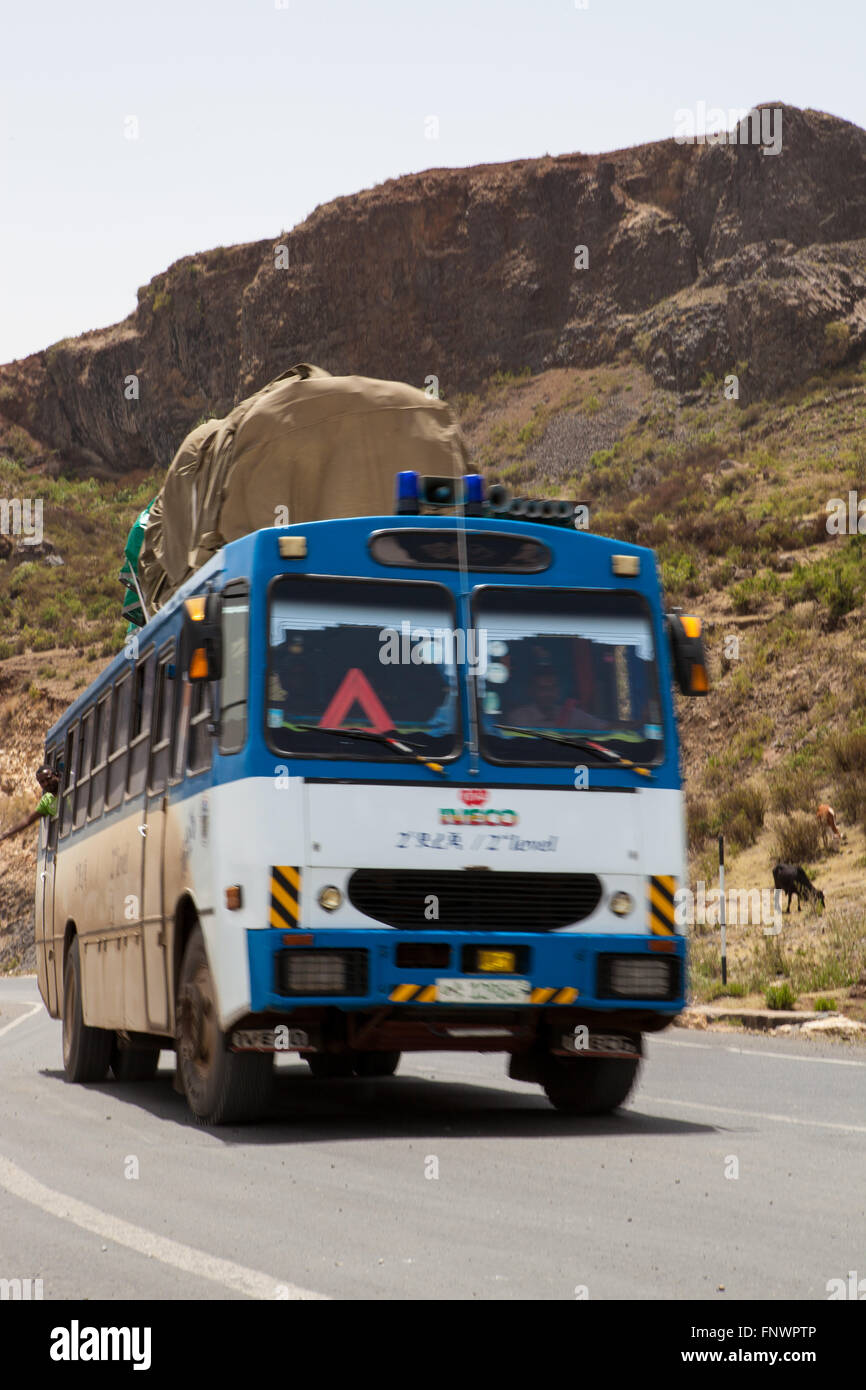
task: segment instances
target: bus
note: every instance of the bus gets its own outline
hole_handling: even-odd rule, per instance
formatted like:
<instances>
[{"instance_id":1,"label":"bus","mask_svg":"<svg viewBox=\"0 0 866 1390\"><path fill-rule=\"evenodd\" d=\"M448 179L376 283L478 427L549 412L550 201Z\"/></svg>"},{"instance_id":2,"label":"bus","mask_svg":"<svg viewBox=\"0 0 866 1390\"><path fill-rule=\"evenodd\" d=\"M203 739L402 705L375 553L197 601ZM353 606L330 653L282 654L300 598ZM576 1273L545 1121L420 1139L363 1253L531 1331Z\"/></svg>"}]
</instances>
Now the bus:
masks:
<instances>
[{"instance_id":1,"label":"bus","mask_svg":"<svg viewBox=\"0 0 866 1390\"><path fill-rule=\"evenodd\" d=\"M261 530L225 545L140 629L46 735L45 758L60 777L58 816L41 824L36 885L36 948L39 990L50 1016L62 1019L63 1067L73 1083L152 1078L162 1049L176 1050L177 1080L195 1117L205 1125L250 1122L267 1111L277 1052L296 1052L318 1078L389 1078L410 1051L502 1051L511 1077L541 1086L554 1107L571 1115L606 1113L626 1100L639 1069L644 1035L669 1026L685 1004L687 948L675 894L684 881L685 834L674 694L704 695L707 683L700 619L665 607L654 552L560 523L570 504L465 503L481 480L470 474L456 508L425 508L426 480L402 472L394 515L316 521Z\"/></svg>"}]
</instances>

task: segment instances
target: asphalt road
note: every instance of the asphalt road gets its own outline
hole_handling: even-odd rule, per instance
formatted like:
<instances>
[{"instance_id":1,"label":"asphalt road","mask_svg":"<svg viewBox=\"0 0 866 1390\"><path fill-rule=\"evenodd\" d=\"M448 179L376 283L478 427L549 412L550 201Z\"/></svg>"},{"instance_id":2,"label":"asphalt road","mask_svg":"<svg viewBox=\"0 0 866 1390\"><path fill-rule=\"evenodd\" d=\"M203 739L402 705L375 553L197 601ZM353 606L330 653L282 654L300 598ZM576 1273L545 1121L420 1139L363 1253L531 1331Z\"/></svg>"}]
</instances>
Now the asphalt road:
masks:
<instances>
[{"instance_id":1,"label":"asphalt road","mask_svg":"<svg viewBox=\"0 0 866 1390\"><path fill-rule=\"evenodd\" d=\"M171 1084L173 1056L164 1052L159 1077L148 1084L70 1086L63 1080L59 1025L43 1012L33 978L0 980L0 1279L42 1278L45 1299L222 1299L226 1298L523 1299L827 1299L827 1282L855 1270L866 1279L866 1050L838 1044L674 1030L650 1041L640 1084L626 1108L606 1119L574 1120L554 1113L538 1088L507 1080L502 1056L414 1054L391 1081L316 1082L296 1059L281 1058L272 1117L257 1127L207 1131L195 1126Z\"/></svg>"}]
</instances>

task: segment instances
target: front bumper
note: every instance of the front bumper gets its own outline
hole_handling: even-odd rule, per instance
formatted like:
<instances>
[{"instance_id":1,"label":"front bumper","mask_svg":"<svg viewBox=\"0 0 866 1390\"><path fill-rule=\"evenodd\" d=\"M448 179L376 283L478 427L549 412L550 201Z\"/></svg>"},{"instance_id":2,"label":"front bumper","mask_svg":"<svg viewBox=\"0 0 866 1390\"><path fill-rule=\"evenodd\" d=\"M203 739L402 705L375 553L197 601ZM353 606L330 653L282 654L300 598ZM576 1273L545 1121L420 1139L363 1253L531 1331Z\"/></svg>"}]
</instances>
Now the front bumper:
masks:
<instances>
[{"instance_id":1,"label":"front bumper","mask_svg":"<svg viewBox=\"0 0 866 1390\"><path fill-rule=\"evenodd\" d=\"M528 980L523 1000L503 1002L502 1007L566 1008L611 1013L648 1014L672 1018L684 1008L686 981L686 942L682 935L660 939L649 935L591 935L571 933L522 933L416 932L387 929L328 929L321 931L260 930L247 932L251 990L250 1013L291 1013L297 1009L321 1006L352 1012L378 1008L420 1008L446 1011L467 1006L464 1002L443 1002L437 982L482 979L489 981ZM304 993L288 992L286 953L347 954L348 960L340 992ZM642 959L668 962L668 986L663 996L644 997L622 993L616 982L630 978L641 980ZM477 949L514 952L517 969L510 973L479 971L475 962ZM407 946L438 948L438 963L424 968L405 963ZM611 968L611 959L629 957L629 969ZM494 1001L479 1006L494 1013L501 1005Z\"/></svg>"}]
</instances>

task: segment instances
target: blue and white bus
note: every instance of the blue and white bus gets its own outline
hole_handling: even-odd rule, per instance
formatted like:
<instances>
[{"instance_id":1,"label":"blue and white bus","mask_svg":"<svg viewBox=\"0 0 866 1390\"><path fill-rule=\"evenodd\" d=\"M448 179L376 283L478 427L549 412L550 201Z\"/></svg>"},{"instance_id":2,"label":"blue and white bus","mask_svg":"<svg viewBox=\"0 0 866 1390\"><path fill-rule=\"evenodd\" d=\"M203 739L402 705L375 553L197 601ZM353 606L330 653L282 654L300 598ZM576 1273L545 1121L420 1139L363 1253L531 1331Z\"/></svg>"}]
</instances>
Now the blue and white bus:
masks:
<instances>
[{"instance_id":1,"label":"blue and white bus","mask_svg":"<svg viewBox=\"0 0 866 1390\"><path fill-rule=\"evenodd\" d=\"M474 505L424 514L425 482L407 474L395 515L321 521L262 530L226 545L140 631L48 732L45 757L61 776L60 815L42 825L36 894L38 985L49 1013L62 1018L64 1066L71 1081L152 1077L162 1048L176 1048L178 1079L198 1120L216 1124L253 1119L267 1107L276 1051L298 1052L317 1077L390 1077L405 1051L501 1051L512 1077L541 1085L554 1106L575 1115L608 1111L625 1100L639 1067L642 1035L668 1026L685 1004L686 942L673 907L676 888L684 882L685 836L673 687L698 695L707 687L700 621L665 610L653 552L547 520L555 506L478 502L478 480L465 484Z\"/></svg>"}]
</instances>

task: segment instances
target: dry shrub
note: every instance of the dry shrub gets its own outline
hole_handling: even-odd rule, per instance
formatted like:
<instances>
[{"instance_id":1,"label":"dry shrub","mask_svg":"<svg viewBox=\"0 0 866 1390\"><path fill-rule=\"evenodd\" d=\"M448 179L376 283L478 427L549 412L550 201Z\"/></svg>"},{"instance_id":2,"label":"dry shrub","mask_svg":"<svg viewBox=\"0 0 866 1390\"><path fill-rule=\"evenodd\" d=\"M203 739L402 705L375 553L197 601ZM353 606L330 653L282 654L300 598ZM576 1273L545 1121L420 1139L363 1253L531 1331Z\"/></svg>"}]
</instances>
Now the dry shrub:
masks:
<instances>
[{"instance_id":1,"label":"dry shrub","mask_svg":"<svg viewBox=\"0 0 866 1390\"><path fill-rule=\"evenodd\" d=\"M821 846L821 837L819 824L815 815L797 811L780 821L775 828L774 841L774 849L778 860L789 863L800 864L812 861L818 857Z\"/></svg>"},{"instance_id":2,"label":"dry shrub","mask_svg":"<svg viewBox=\"0 0 866 1390\"><path fill-rule=\"evenodd\" d=\"M789 815L795 811L807 809L817 805L817 775L812 769L804 767L779 769L774 775L770 784L770 803L774 811L783 815Z\"/></svg>"},{"instance_id":3,"label":"dry shrub","mask_svg":"<svg viewBox=\"0 0 866 1390\"><path fill-rule=\"evenodd\" d=\"M866 781L858 775L850 775L837 781L833 794L833 804L837 814L837 821L840 819L850 825L859 822L866 811Z\"/></svg>"},{"instance_id":4,"label":"dry shrub","mask_svg":"<svg viewBox=\"0 0 866 1390\"><path fill-rule=\"evenodd\" d=\"M687 836L689 853L695 853L702 850L711 832L711 819L710 806L706 797L694 795L687 795L686 803Z\"/></svg>"},{"instance_id":5,"label":"dry shrub","mask_svg":"<svg viewBox=\"0 0 866 1390\"><path fill-rule=\"evenodd\" d=\"M866 732L862 730L836 734L830 737L827 744L831 765L836 772L854 772L863 773L866 769Z\"/></svg>"}]
</instances>

